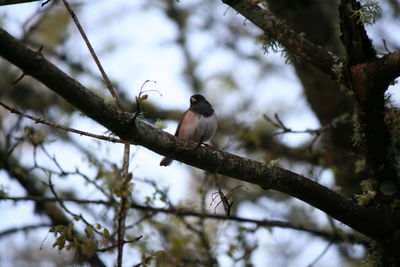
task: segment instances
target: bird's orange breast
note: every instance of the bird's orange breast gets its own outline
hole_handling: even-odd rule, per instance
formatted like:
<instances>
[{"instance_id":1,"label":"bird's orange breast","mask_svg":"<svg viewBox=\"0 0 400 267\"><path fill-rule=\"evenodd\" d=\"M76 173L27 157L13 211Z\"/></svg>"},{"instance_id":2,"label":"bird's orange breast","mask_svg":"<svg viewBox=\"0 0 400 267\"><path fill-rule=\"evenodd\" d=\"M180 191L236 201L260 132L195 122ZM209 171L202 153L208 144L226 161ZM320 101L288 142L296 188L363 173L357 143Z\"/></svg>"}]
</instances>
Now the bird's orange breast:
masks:
<instances>
[{"instance_id":1,"label":"bird's orange breast","mask_svg":"<svg viewBox=\"0 0 400 267\"><path fill-rule=\"evenodd\" d=\"M193 136L198 123L198 114L190 110L188 110L185 114L182 120L182 122L179 131L178 136L182 138L194 141L198 141L197 140L193 140Z\"/></svg>"}]
</instances>

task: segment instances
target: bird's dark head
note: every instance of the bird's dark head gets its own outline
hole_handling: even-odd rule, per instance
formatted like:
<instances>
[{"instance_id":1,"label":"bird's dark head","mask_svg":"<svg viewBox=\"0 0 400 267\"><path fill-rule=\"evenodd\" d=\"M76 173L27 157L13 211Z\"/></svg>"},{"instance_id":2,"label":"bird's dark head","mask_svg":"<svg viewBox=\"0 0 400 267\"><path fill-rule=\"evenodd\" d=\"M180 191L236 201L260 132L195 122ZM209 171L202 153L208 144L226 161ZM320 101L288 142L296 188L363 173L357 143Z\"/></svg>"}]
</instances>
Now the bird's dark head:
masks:
<instances>
[{"instance_id":1,"label":"bird's dark head","mask_svg":"<svg viewBox=\"0 0 400 267\"><path fill-rule=\"evenodd\" d=\"M191 110L200 114L206 117L207 117L211 116L214 112L214 111L211 105L205 98L205 97L199 94L196 94L190 97L190 110Z\"/></svg>"},{"instance_id":2,"label":"bird's dark head","mask_svg":"<svg viewBox=\"0 0 400 267\"><path fill-rule=\"evenodd\" d=\"M191 105L195 104L204 103L208 101L204 98L205 97L199 94L196 94L190 97L190 103Z\"/></svg>"}]
</instances>

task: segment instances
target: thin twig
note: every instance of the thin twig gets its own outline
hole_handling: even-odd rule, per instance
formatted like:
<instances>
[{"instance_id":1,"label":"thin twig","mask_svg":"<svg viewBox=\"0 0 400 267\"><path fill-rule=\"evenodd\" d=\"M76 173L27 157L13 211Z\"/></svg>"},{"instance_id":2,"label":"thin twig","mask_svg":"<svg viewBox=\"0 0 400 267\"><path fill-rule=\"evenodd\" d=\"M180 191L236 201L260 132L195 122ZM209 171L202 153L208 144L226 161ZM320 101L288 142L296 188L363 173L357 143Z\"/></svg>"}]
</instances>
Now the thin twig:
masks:
<instances>
[{"instance_id":1,"label":"thin twig","mask_svg":"<svg viewBox=\"0 0 400 267\"><path fill-rule=\"evenodd\" d=\"M66 170L65 172L64 170L56 158L55 155L50 155L50 154L44 146L45 145L41 145L39 146L44 153L56 166L60 172L59 176L66 176L67 174Z\"/></svg>"},{"instance_id":2,"label":"thin twig","mask_svg":"<svg viewBox=\"0 0 400 267\"><path fill-rule=\"evenodd\" d=\"M40 5L43 7L49 3L49 2L53 0L47 0Z\"/></svg>"},{"instance_id":3,"label":"thin twig","mask_svg":"<svg viewBox=\"0 0 400 267\"><path fill-rule=\"evenodd\" d=\"M85 174L80 171L79 168L76 168L75 172L70 172L66 174L75 174L81 176L87 183L91 184L98 190L106 196L111 202L116 203L118 203L117 202L112 195L105 191L101 186L97 184L95 179L92 179L90 178Z\"/></svg>"},{"instance_id":4,"label":"thin twig","mask_svg":"<svg viewBox=\"0 0 400 267\"><path fill-rule=\"evenodd\" d=\"M286 127L283 123L279 117L277 113L275 113L274 116L276 120L280 126L284 131L291 132L291 129Z\"/></svg>"},{"instance_id":5,"label":"thin twig","mask_svg":"<svg viewBox=\"0 0 400 267\"><path fill-rule=\"evenodd\" d=\"M0 232L0 238L2 238L8 235L20 232L25 232L30 230L34 230L40 228L48 227L52 227L54 225L50 224L42 223L40 224L29 225L18 227L14 227Z\"/></svg>"},{"instance_id":6,"label":"thin twig","mask_svg":"<svg viewBox=\"0 0 400 267\"><path fill-rule=\"evenodd\" d=\"M226 216L230 216L231 208L233 204L233 201L229 201L229 198L223 193L217 176L214 176L215 180L215 182L218 191L212 194L212 200L210 204L210 206L213 204L217 196L221 197L220 198L220 202L217 203L214 209L214 214L216 214L216 209L222 202L225 213Z\"/></svg>"},{"instance_id":7,"label":"thin twig","mask_svg":"<svg viewBox=\"0 0 400 267\"><path fill-rule=\"evenodd\" d=\"M118 213L118 218L117 241L118 249L117 260L117 266L120 267L122 266L123 249L124 245L125 226L127 211L130 200L130 194L129 185L131 178L131 176L128 171L129 165L129 161L130 147L127 143L124 147L124 152L122 172L122 179L123 189L121 190L126 190L126 192L122 193L121 198L120 205L120 209Z\"/></svg>"},{"instance_id":8,"label":"thin twig","mask_svg":"<svg viewBox=\"0 0 400 267\"><path fill-rule=\"evenodd\" d=\"M25 73L22 73L16 80L11 83L11 85L15 85L16 84L20 81L25 77Z\"/></svg>"},{"instance_id":9,"label":"thin twig","mask_svg":"<svg viewBox=\"0 0 400 267\"><path fill-rule=\"evenodd\" d=\"M312 267L314 265L326 254L330 247L333 243L331 242L329 242L322 252L308 265L308 267Z\"/></svg>"},{"instance_id":10,"label":"thin twig","mask_svg":"<svg viewBox=\"0 0 400 267\"><path fill-rule=\"evenodd\" d=\"M101 135L98 135L83 131L68 127L58 124L51 122L42 118L30 115L22 112L14 108L9 106L1 101L0 100L0 105L11 112L27 118L39 123L55 128L70 132L77 134L86 136L98 139L115 143L121 143L125 144L127 142L120 139Z\"/></svg>"},{"instance_id":11,"label":"thin twig","mask_svg":"<svg viewBox=\"0 0 400 267\"><path fill-rule=\"evenodd\" d=\"M387 43L385 39L382 39L383 44L385 49L388 54L392 53L388 48Z\"/></svg>"},{"instance_id":12,"label":"thin twig","mask_svg":"<svg viewBox=\"0 0 400 267\"><path fill-rule=\"evenodd\" d=\"M78 218L84 223L88 226L92 226L83 216L79 214L79 215L73 212L66 207L63 201L58 195L54 187L54 184L52 183L51 174L49 176L48 182L48 186L50 189L56 200L62 208L66 212L75 218ZM93 230L97 233L101 235L101 234L97 229L93 227Z\"/></svg>"},{"instance_id":13,"label":"thin twig","mask_svg":"<svg viewBox=\"0 0 400 267\"><path fill-rule=\"evenodd\" d=\"M87 46L89 51L93 58L98 68L102 75L103 79L105 82L106 86L115 100L117 107L122 111L122 107L119 98L114 89L111 82L108 77L97 56L89 40L78 19L76 15L67 1L68 0L62 0L66 8L70 14L80 33L84 41Z\"/></svg>"},{"instance_id":14,"label":"thin twig","mask_svg":"<svg viewBox=\"0 0 400 267\"><path fill-rule=\"evenodd\" d=\"M272 134L272 136L289 133L294 134L309 134L318 136L319 135L326 130L332 127L330 124L325 125L320 128L316 129L296 130L291 130L293 129L287 127L282 121L277 114L274 114L276 121L275 121L269 117L265 114L262 116L270 123L275 127L282 130L282 131L277 132Z\"/></svg>"},{"instance_id":15,"label":"thin twig","mask_svg":"<svg viewBox=\"0 0 400 267\"><path fill-rule=\"evenodd\" d=\"M106 252L114 249L115 248L119 246L118 242L117 244L111 245L111 246L100 249L95 250L98 252ZM141 238L142 240L143 235L141 235L136 238L132 240L123 240L123 244L132 243L139 241Z\"/></svg>"}]
</instances>

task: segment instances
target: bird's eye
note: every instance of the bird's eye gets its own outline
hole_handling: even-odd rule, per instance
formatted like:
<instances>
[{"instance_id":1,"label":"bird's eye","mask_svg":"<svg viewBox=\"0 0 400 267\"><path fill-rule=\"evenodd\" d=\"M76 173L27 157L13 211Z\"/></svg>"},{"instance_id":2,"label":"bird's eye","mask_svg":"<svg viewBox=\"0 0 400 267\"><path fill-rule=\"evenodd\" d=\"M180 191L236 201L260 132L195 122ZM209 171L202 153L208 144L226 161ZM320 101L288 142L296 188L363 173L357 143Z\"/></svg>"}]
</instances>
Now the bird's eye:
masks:
<instances>
[{"instance_id":1,"label":"bird's eye","mask_svg":"<svg viewBox=\"0 0 400 267\"><path fill-rule=\"evenodd\" d=\"M193 103L197 101L193 96L190 100L191 103Z\"/></svg>"}]
</instances>

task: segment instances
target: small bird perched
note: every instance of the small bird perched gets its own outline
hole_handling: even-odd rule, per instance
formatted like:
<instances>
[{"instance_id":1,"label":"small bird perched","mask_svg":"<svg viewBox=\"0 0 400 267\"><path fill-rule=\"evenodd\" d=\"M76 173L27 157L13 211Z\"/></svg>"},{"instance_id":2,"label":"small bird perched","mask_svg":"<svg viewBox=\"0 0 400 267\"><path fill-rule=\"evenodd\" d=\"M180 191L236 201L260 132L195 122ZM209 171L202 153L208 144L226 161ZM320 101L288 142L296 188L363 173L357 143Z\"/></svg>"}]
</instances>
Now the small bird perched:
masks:
<instances>
[{"instance_id":1,"label":"small bird perched","mask_svg":"<svg viewBox=\"0 0 400 267\"><path fill-rule=\"evenodd\" d=\"M217 121L214 110L211 105L201 94L196 94L190 97L190 106L188 110L184 112L180 120L176 130L175 135L181 138L197 142L200 144L209 140L213 137L217 128ZM160 163L161 166L167 166L172 163L173 159L166 157L164 157Z\"/></svg>"}]
</instances>

